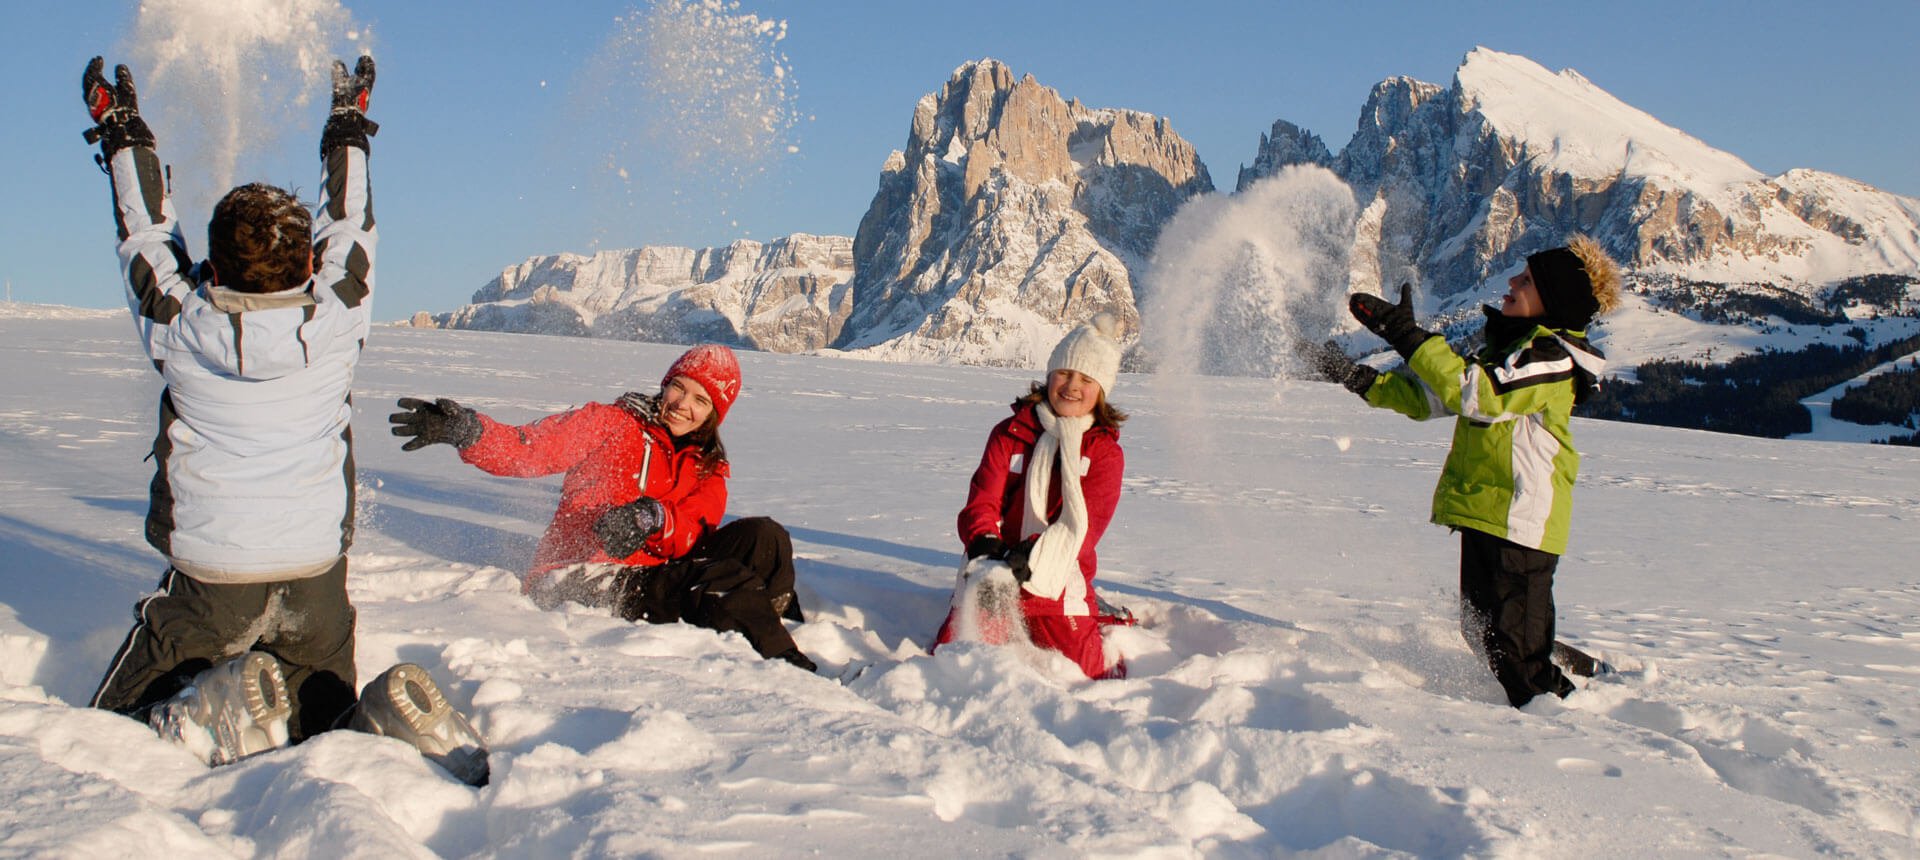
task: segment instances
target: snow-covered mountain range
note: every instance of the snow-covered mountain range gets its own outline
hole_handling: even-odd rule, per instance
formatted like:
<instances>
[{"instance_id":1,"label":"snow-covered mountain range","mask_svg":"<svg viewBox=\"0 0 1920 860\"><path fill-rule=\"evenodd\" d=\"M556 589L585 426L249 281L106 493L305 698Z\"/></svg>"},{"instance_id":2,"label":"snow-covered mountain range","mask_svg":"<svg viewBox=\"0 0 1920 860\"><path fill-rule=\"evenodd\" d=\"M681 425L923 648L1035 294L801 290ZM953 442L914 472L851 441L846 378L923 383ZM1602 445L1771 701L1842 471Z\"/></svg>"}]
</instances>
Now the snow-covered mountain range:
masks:
<instances>
[{"instance_id":1,"label":"snow-covered mountain range","mask_svg":"<svg viewBox=\"0 0 1920 860\"><path fill-rule=\"evenodd\" d=\"M1362 208L1353 257L1353 288L1367 290L1411 280L1442 300L1475 292L1488 278L1514 268L1525 256L1577 231L1594 235L1635 272L1725 283L1754 282L1822 287L1848 277L1883 273L1920 274L1920 202L1821 171L1796 169L1771 177L1615 98L1572 70L1552 72L1524 57L1480 48L1468 53L1449 88L1402 77L1382 81L1370 94L1353 137L1338 155L1331 154L1317 136L1282 120L1265 136L1253 165L1238 172L1239 191L1293 163L1326 165L1351 186Z\"/></svg>"},{"instance_id":2,"label":"snow-covered mountain range","mask_svg":"<svg viewBox=\"0 0 1920 860\"><path fill-rule=\"evenodd\" d=\"M846 286L852 269L852 241L846 237L794 234L764 244L743 239L723 248L695 249L657 246L600 252L592 255L560 254L533 258L508 268L474 295L474 303L442 316L415 315L417 326L585 336L674 343L712 341L776 352L798 352L825 347L850 311Z\"/></svg>"},{"instance_id":3,"label":"snow-covered mountain range","mask_svg":"<svg viewBox=\"0 0 1920 860\"><path fill-rule=\"evenodd\" d=\"M1396 77L1373 88L1351 141L1336 155L1316 135L1281 119L1237 178L1235 199L1297 164L1325 167L1354 193L1352 245L1326 268L1344 283L1314 285L1313 297L1414 283L1422 313L1465 322L1527 255L1578 230L1599 239L1630 267L1628 307L1596 329L1618 369L1656 358L1729 358L1761 349L1844 342L1858 326L1875 342L1906 335L1880 331L1881 317L1915 314L1920 299L1920 202L1829 173L1797 168L1772 177L1622 102L1571 70L1554 73L1523 57L1480 48L1467 54L1449 87ZM684 342L711 340L781 352L831 348L871 358L1032 367L1070 325L1098 311L1114 311L1130 338L1155 321L1141 319L1149 282L1192 291L1205 274L1179 272L1179 251L1156 247L1161 232L1190 201L1219 201L1204 163L1163 117L1083 106L994 60L967 63L914 108L906 147L887 158L875 197L854 238L795 235L768 243L738 242L721 249L656 248L534 258L506 270L457 312L416 319L420 325ZM1759 296L1807 308L1842 308L1779 339L1791 319L1717 312L1717 303ZM1843 294L1860 278L1890 274L1907 286L1864 303ZM1342 314L1315 311L1314 326L1340 325ZM1297 295L1255 305L1299 308Z\"/></svg>"}]
</instances>

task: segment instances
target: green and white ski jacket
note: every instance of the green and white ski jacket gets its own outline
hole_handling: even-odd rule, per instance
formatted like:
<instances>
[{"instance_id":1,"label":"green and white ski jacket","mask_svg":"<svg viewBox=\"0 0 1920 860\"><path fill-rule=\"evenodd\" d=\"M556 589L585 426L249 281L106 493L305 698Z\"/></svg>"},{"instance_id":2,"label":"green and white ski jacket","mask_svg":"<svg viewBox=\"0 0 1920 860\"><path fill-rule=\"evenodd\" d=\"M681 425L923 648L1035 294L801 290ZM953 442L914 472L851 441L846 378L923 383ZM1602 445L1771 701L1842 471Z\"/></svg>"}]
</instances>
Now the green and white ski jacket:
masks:
<instances>
[{"instance_id":1,"label":"green and white ski jacket","mask_svg":"<svg viewBox=\"0 0 1920 860\"><path fill-rule=\"evenodd\" d=\"M1441 336L1431 337L1414 351L1403 369L1380 375L1363 395L1370 406L1392 409L1420 421L1458 415L1451 447L1434 494L1431 522L1451 527L1473 529L1549 553L1564 554L1569 532L1571 492L1580 461L1570 433L1570 412L1604 370L1604 357L1581 334L1535 325L1522 336L1503 344L1491 343L1469 360L1458 355ZM1489 337L1498 326L1489 319Z\"/></svg>"}]
</instances>

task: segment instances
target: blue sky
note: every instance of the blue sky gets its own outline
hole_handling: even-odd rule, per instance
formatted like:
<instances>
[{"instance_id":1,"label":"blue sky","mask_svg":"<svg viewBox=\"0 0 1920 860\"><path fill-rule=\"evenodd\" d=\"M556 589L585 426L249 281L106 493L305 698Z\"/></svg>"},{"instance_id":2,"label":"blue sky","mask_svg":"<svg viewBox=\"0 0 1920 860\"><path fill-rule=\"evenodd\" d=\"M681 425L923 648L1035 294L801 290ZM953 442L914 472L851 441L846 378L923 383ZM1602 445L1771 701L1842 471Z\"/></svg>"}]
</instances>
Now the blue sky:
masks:
<instances>
[{"instance_id":1,"label":"blue sky","mask_svg":"<svg viewBox=\"0 0 1920 860\"><path fill-rule=\"evenodd\" d=\"M664 152L647 149L633 120L591 110L598 99L623 99L622 88L592 85L586 68L618 28L614 18L648 8L636 2L464 3L348 1L344 8L365 28L381 71L371 113L384 127L374 142L375 201L381 229L377 318L452 310L505 267L533 255L662 244L706 246L801 232L852 235L871 198L884 157L903 145L914 104L966 61L990 56L1089 106L1129 108L1165 116L1193 144L1224 191L1276 118L1316 131L1335 152L1347 141L1371 85L1397 74L1446 85L1463 55L1477 45L1524 55L1552 69L1572 68L1623 100L1771 174L1799 166L1833 171L1898 193L1920 196L1920 58L1911 47L1920 27L1920 2L1446 3L1134 2L741 0L736 11L787 22L778 46L797 116L784 148L745 186L680 173ZM77 80L88 57L130 60L137 3L33 3L0 38L0 116L0 274L14 300L112 308L121 303L106 182L91 162ZM324 107L314 105L267 151L246 153L236 181L265 180L311 192L318 174L314 148ZM616 180L593 144L612 136L630 138L631 181ZM163 135L159 147L180 186L196 179L181 141ZM192 253L203 256L205 211L182 211Z\"/></svg>"}]
</instances>

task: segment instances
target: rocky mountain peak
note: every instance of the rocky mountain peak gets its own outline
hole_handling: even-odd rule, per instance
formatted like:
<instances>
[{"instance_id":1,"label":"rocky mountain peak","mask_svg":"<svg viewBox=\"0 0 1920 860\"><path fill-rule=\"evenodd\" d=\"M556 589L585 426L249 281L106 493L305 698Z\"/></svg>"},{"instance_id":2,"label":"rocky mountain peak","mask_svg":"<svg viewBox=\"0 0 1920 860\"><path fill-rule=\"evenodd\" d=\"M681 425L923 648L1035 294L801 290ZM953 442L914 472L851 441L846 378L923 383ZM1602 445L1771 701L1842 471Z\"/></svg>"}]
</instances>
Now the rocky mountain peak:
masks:
<instances>
[{"instance_id":1,"label":"rocky mountain peak","mask_svg":"<svg viewBox=\"0 0 1920 860\"><path fill-rule=\"evenodd\" d=\"M1244 191L1257 179L1277 172L1280 166L1291 164L1312 164L1326 166L1332 164L1333 156L1319 136L1282 119L1274 122L1270 133L1263 133L1255 162L1251 167L1242 166L1237 177L1236 192Z\"/></svg>"},{"instance_id":2,"label":"rocky mountain peak","mask_svg":"<svg viewBox=\"0 0 1920 860\"><path fill-rule=\"evenodd\" d=\"M958 67L938 94L923 97L914 108L906 149L888 156L877 191L854 239L853 313L834 345L889 356L1035 367L1065 330L1096 313L1111 311L1129 336L1138 328L1133 269L1144 264L1160 228L1186 198L1212 189L1211 179L1191 146L1164 119L1132 111L1089 108L994 60L980 60Z\"/></svg>"}]
</instances>

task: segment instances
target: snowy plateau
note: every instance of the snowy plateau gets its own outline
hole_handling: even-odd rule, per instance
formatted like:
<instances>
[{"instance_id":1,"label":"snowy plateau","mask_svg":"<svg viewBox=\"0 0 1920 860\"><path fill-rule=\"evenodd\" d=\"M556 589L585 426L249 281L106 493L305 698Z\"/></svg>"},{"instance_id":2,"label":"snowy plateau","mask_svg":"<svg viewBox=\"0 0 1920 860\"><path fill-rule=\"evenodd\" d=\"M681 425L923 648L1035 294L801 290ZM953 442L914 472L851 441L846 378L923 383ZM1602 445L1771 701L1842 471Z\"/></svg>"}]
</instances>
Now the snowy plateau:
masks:
<instances>
[{"instance_id":1,"label":"snowy plateau","mask_svg":"<svg viewBox=\"0 0 1920 860\"><path fill-rule=\"evenodd\" d=\"M1178 328L1196 315L1188 295L1243 296L1238 305L1272 310L1249 325L1287 330L1283 338L1247 338L1273 353L1249 362L1252 367L1286 367L1291 344L1352 330L1342 314L1301 300L1413 283L1421 316L1457 324L1500 295L1526 256L1580 230L1598 237L1628 268L1629 302L1592 329L1617 372L1654 359L1722 362L1757 351L1845 343L1857 326L1876 344L1911 336L1920 310L1920 201L1806 168L1771 176L1617 99L1572 70L1553 72L1524 57L1479 48L1467 54L1447 87L1402 77L1380 82L1366 98L1353 136L1337 155L1306 130L1278 120L1230 194L1215 193L1206 167L1168 119L1124 110L1089 108L991 60L967 63L915 106L906 146L885 163L873 201L852 239L802 235L717 249L666 248L538 257L508 269L459 311L415 317L419 325L690 343L708 338L782 353L832 348L854 357L1012 367L1038 367L1062 332L1094 312L1111 311L1152 353L1157 329ZM1852 304L1836 290L1862 277L1890 277L1903 285L1877 305ZM1776 315L1716 313L1753 299L1807 309L1822 321L1797 325Z\"/></svg>"},{"instance_id":2,"label":"snowy plateau","mask_svg":"<svg viewBox=\"0 0 1920 860\"><path fill-rule=\"evenodd\" d=\"M742 639L684 625L634 626L592 610L540 611L520 595L517 578L556 501L556 482L489 478L440 448L402 454L384 419L399 395L448 396L514 422L652 384L680 347L632 342L390 327L372 332L354 390L359 529L351 560L362 678L402 659L428 666L492 742L492 784L471 790L393 740L341 731L211 771L137 722L83 706L163 562L140 536L159 383L124 314L0 304L0 839L0 855L46 857L949 857L1434 857L1915 856L1920 847L1920 451L1905 447L1759 439L1576 418L1582 462L1571 547L1557 579L1560 635L1619 667L1564 699L1511 710L1455 628L1456 539L1424 519L1449 429L1374 411L1329 383L1122 375L1127 479L1097 585L1142 620L1112 638L1133 669L1128 680L1089 682L1064 662L1021 648L924 648L944 613L960 554L953 521L987 432L1032 373L743 351L745 391L723 430L734 463L730 515L773 515L794 534L805 622L792 627L821 674L757 658Z\"/></svg>"}]
</instances>

